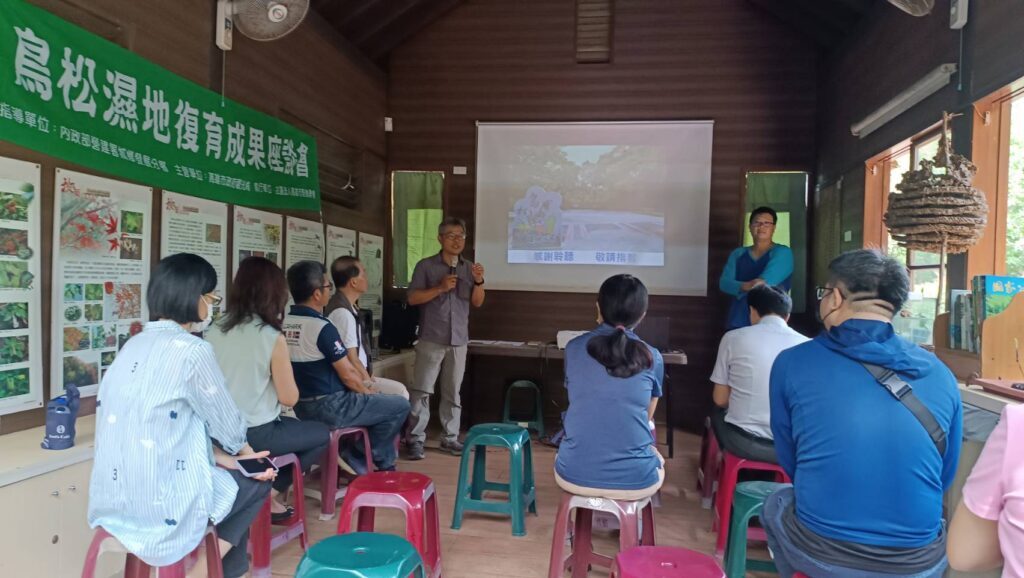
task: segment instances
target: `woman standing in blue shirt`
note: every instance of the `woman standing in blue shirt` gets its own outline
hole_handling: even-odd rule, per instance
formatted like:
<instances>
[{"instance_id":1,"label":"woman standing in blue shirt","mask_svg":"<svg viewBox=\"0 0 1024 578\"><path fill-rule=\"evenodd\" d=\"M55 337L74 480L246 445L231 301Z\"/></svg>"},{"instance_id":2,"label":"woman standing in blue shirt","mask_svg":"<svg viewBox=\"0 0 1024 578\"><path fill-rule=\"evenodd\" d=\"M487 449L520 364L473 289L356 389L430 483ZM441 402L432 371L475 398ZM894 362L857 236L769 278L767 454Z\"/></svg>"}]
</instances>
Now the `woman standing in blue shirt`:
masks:
<instances>
[{"instance_id":1,"label":"woman standing in blue shirt","mask_svg":"<svg viewBox=\"0 0 1024 578\"><path fill-rule=\"evenodd\" d=\"M663 459L657 451L649 424L662 391L664 368L661 354L638 338L633 331L647 313L648 293L642 282L631 275L621 274L609 278L601 286L598 297L598 328L571 341L566 347L565 366L569 405L565 419L565 437L559 448L555 465L555 480L564 491L578 495L625 500L637 500L654 494L664 481Z\"/></svg>"},{"instance_id":2,"label":"woman standing in blue shirt","mask_svg":"<svg viewBox=\"0 0 1024 578\"><path fill-rule=\"evenodd\" d=\"M181 253L161 260L152 276L147 292L147 302L153 321L124 345L101 382L96 405L96 448L90 486L88 520L91 528L102 527L129 551L151 566L166 566L181 560L199 545L209 524L215 524L220 541L224 578L238 578L248 571L246 546L249 527L270 493L270 484L258 480L273 480L273 469L253 479L241 476L235 459L267 456L267 452L254 453L246 441L246 422L228 393L210 344L191 334L205 330L212 320L212 307L218 303L215 269L199 256Z\"/></svg>"},{"instance_id":3,"label":"woman standing in blue shirt","mask_svg":"<svg viewBox=\"0 0 1024 578\"><path fill-rule=\"evenodd\" d=\"M752 246L738 248L731 253L720 278L719 286L721 291L734 297L727 319L726 330L749 326L750 322L747 294L753 287L764 284L790 290L794 264L792 251L788 246L774 243L772 239L776 229L777 215L773 209L762 206L752 211L749 222L749 227L753 240Z\"/></svg>"}]
</instances>

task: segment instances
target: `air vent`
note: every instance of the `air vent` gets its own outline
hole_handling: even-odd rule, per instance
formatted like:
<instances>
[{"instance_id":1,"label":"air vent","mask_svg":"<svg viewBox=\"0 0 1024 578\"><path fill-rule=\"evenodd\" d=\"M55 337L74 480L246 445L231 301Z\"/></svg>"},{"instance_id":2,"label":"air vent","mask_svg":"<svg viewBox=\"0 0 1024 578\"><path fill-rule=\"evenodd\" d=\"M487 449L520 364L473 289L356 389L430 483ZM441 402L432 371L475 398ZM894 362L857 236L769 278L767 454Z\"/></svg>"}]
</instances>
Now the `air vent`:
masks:
<instances>
[{"instance_id":1,"label":"air vent","mask_svg":"<svg viewBox=\"0 0 1024 578\"><path fill-rule=\"evenodd\" d=\"M581 63L606 63L611 61L613 20L613 0L576 0L576 62Z\"/></svg>"}]
</instances>

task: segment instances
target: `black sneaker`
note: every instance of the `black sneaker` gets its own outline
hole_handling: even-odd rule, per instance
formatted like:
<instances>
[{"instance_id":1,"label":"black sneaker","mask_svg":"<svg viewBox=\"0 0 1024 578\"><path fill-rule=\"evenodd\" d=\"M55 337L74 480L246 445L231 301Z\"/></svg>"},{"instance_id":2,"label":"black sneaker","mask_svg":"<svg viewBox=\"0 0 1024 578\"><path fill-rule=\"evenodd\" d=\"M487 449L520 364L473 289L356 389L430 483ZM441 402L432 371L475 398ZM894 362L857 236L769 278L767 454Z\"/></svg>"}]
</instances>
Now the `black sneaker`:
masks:
<instances>
[{"instance_id":1,"label":"black sneaker","mask_svg":"<svg viewBox=\"0 0 1024 578\"><path fill-rule=\"evenodd\" d=\"M461 456L464 449L464 445L456 439L450 441L446 440L442 440L439 447L440 451L446 452L456 456Z\"/></svg>"},{"instance_id":2,"label":"black sneaker","mask_svg":"<svg viewBox=\"0 0 1024 578\"><path fill-rule=\"evenodd\" d=\"M415 461L424 459L425 455L423 442L412 441L407 444L407 459Z\"/></svg>"}]
</instances>

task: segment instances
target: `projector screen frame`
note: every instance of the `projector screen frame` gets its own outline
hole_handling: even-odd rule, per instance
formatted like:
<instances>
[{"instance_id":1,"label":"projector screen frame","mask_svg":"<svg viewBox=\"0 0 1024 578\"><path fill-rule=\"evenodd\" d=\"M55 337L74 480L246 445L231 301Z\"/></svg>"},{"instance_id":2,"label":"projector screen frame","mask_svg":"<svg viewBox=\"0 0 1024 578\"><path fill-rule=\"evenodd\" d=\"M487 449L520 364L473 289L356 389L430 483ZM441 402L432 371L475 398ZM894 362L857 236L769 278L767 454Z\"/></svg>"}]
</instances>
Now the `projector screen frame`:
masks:
<instances>
[{"instance_id":1,"label":"projector screen frame","mask_svg":"<svg viewBox=\"0 0 1024 578\"><path fill-rule=\"evenodd\" d=\"M684 263L695 263L700 272L699 279L688 274L689 268L684 268L688 285L682 288L663 283L647 283L652 295L705 297L709 294L710 214L711 177L713 170L714 119L678 119L674 120L585 121L476 121L476 150L474 183L476 228L473 241L474 256L485 266L493 265L489 268L488 289L506 291L576 293L591 293L597 290L600 281L595 281L594 268L601 268L601 279L619 272L629 272L643 279L653 271L669 265L667 256L674 248L668 244L670 240L666 234L664 250L666 261L662 267L633 265L611 266L607 264L575 264L570 267L584 269L592 279L586 288L580 286L568 288L549 286L534 288L510 286L502 279L494 279L490 273L493 269L494 251L491 247L486 255L482 256L480 231L486 222L481 216L481 192L482 188L481 129L488 127L586 127L651 126L659 128L678 126L688 126L707 129L706 142L702 142L706 149L702 149L691 158L687 154L680 158L680 162L694 164L696 158L702 171L697 210L705 217L698 222L694 222L690 228L702 234L701 243L688 243L677 250L689 254ZM501 262L503 267L515 267L523 264L509 261L510 246ZM525 266L540 267L551 267L553 273L558 266L534 263ZM676 262L672 280L683 277ZM502 233L507 244L510 234ZM575 146L570 141L563 146ZM681 147L689 154L690 148ZM565 268L558 268L558 272L564 272ZM672 211L664 211L667 216ZM486 223L493 228L494 223Z\"/></svg>"}]
</instances>

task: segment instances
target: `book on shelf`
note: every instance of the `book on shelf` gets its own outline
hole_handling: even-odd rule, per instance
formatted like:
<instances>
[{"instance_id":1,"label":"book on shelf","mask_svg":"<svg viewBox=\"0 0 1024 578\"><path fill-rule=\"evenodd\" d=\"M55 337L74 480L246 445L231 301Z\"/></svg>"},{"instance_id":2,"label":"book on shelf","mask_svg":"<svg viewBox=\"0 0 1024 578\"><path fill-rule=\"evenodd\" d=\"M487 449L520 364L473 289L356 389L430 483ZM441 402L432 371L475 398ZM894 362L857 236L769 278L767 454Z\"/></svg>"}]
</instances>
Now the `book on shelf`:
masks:
<instances>
[{"instance_id":1,"label":"book on shelf","mask_svg":"<svg viewBox=\"0 0 1024 578\"><path fill-rule=\"evenodd\" d=\"M981 325L986 319L999 314L1007 308L1015 295L1024 290L1024 278L1020 277L989 275L983 275L972 278L970 295L967 299L971 302L969 310L972 316L968 324L969 333L966 350L976 353L980 352L980 332Z\"/></svg>"}]
</instances>

